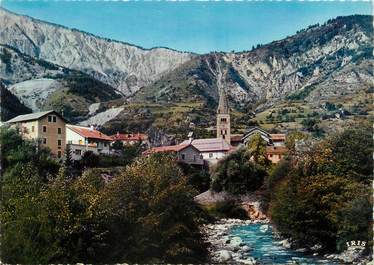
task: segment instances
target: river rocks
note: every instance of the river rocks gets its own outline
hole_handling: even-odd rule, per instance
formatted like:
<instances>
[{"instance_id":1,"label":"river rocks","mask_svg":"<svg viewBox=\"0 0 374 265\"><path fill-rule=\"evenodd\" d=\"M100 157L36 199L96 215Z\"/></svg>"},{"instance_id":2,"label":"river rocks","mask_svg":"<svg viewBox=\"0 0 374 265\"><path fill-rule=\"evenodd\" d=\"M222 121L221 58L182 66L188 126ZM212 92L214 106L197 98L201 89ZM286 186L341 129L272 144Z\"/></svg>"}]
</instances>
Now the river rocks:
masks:
<instances>
[{"instance_id":1,"label":"river rocks","mask_svg":"<svg viewBox=\"0 0 374 265\"><path fill-rule=\"evenodd\" d=\"M314 251L318 251L318 250L322 249L322 245L318 244L315 245L310 248L310 249Z\"/></svg>"},{"instance_id":2,"label":"river rocks","mask_svg":"<svg viewBox=\"0 0 374 265\"><path fill-rule=\"evenodd\" d=\"M251 248L249 246L245 245L242 247L243 252L247 252L251 250Z\"/></svg>"},{"instance_id":3,"label":"river rocks","mask_svg":"<svg viewBox=\"0 0 374 265\"><path fill-rule=\"evenodd\" d=\"M291 248L291 243L286 239L283 240L276 243L280 245L281 245L286 248Z\"/></svg>"},{"instance_id":4,"label":"river rocks","mask_svg":"<svg viewBox=\"0 0 374 265\"><path fill-rule=\"evenodd\" d=\"M254 220L226 219L222 219L213 224L207 224L202 227L202 231L205 236L205 241L211 244L208 249L210 253L212 263L246 264L252 265L257 264L255 259L251 257L248 257L248 252L252 249L244 243L240 237L234 236L229 236L229 231L233 226L242 225L246 225L255 223L259 222L260 223L266 224L268 220Z\"/></svg>"},{"instance_id":5,"label":"river rocks","mask_svg":"<svg viewBox=\"0 0 374 265\"><path fill-rule=\"evenodd\" d=\"M305 252L309 251L305 248L300 248L295 250L297 251L295 252Z\"/></svg>"},{"instance_id":6,"label":"river rocks","mask_svg":"<svg viewBox=\"0 0 374 265\"><path fill-rule=\"evenodd\" d=\"M339 254L331 255L333 259L340 260L346 263L363 264L367 264L362 262L367 258L365 256L364 258L363 251L365 250L361 249L348 249L343 252Z\"/></svg>"},{"instance_id":7,"label":"river rocks","mask_svg":"<svg viewBox=\"0 0 374 265\"><path fill-rule=\"evenodd\" d=\"M235 246L239 247L242 243L242 239L239 237L234 237L230 240L230 244L231 246Z\"/></svg>"},{"instance_id":8,"label":"river rocks","mask_svg":"<svg viewBox=\"0 0 374 265\"><path fill-rule=\"evenodd\" d=\"M226 262L232 259L232 256L230 252L226 250L222 250L218 252L218 262Z\"/></svg>"}]
</instances>

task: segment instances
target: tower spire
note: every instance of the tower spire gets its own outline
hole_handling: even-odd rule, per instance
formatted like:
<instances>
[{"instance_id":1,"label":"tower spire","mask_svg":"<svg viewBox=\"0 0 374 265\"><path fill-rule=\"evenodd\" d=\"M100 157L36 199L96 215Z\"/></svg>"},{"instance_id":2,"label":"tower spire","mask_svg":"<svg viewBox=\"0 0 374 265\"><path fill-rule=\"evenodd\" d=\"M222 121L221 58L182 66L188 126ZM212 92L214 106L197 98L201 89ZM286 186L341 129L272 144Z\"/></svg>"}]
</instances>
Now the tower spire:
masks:
<instances>
[{"instance_id":1,"label":"tower spire","mask_svg":"<svg viewBox=\"0 0 374 265\"><path fill-rule=\"evenodd\" d=\"M219 102L217 110L217 138L219 138L223 139L228 143L230 144L231 140L231 124L230 120L229 107L225 91L222 87L219 92Z\"/></svg>"},{"instance_id":2,"label":"tower spire","mask_svg":"<svg viewBox=\"0 0 374 265\"><path fill-rule=\"evenodd\" d=\"M227 99L226 94L224 88L221 88L219 92L219 102L217 110L217 114L228 114L229 112L228 102Z\"/></svg>"}]
</instances>

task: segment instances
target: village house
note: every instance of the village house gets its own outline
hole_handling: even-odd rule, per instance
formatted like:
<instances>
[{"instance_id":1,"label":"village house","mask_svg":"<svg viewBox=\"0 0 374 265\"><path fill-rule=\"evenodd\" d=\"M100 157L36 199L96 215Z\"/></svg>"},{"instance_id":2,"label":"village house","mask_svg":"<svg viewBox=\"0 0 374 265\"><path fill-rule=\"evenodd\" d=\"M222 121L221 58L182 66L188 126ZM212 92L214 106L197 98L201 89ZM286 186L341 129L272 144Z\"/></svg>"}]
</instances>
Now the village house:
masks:
<instances>
[{"instance_id":1,"label":"village house","mask_svg":"<svg viewBox=\"0 0 374 265\"><path fill-rule=\"evenodd\" d=\"M231 134L230 143L232 146L236 147L241 145L242 143L242 139L243 135L241 134Z\"/></svg>"},{"instance_id":2,"label":"village house","mask_svg":"<svg viewBox=\"0 0 374 265\"><path fill-rule=\"evenodd\" d=\"M242 138L242 143L246 146L255 135L260 135L262 139L266 142L266 155L269 160L273 163L277 163L284 157L287 152L287 148L285 146L286 135L284 134L271 134L267 132L263 129L259 127L256 126L249 129Z\"/></svg>"},{"instance_id":3,"label":"village house","mask_svg":"<svg viewBox=\"0 0 374 265\"><path fill-rule=\"evenodd\" d=\"M178 161L181 162L188 164L195 165L203 165L204 163L203 159L198 149L195 148L192 144L188 143L184 144L167 146L154 147L149 149L142 153L146 156L155 153L175 153Z\"/></svg>"},{"instance_id":4,"label":"village house","mask_svg":"<svg viewBox=\"0 0 374 265\"><path fill-rule=\"evenodd\" d=\"M110 145L112 138L108 136L93 128L93 126L89 127L80 126L68 124L66 127L66 141L69 147L71 154L73 160L80 160L85 152L90 151L96 154L110 154Z\"/></svg>"},{"instance_id":5,"label":"village house","mask_svg":"<svg viewBox=\"0 0 374 265\"><path fill-rule=\"evenodd\" d=\"M58 113L52 110L48 111L40 112L30 114L20 115L6 122L11 126L19 130L23 137L27 139L39 141L42 146L49 148L52 154L58 158L62 158L64 154L66 145L66 120Z\"/></svg>"},{"instance_id":6,"label":"village house","mask_svg":"<svg viewBox=\"0 0 374 265\"><path fill-rule=\"evenodd\" d=\"M140 144L149 146L148 135L140 133L132 134L122 134L118 132L117 133L117 134L109 136L112 138L112 143L117 142L123 142L121 143L125 146L130 145Z\"/></svg>"},{"instance_id":7,"label":"village house","mask_svg":"<svg viewBox=\"0 0 374 265\"><path fill-rule=\"evenodd\" d=\"M273 163L275 164L279 162L279 161L283 159L288 150L285 146L267 146L266 149L266 155L269 160Z\"/></svg>"},{"instance_id":8,"label":"village house","mask_svg":"<svg viewBox=\"0 0 374 265\"><path fill-rule=\"evenodd\" d=\"M270 136L271 142L273 146L285 146L286 135L284 134L270 134Z\"/></svg>"},{"instance_id":9,"label":"village house","mask_svg":"<svg viewBox=\"0 0 374 265\"><path fill-rule=\"evenodd\" d=\"M196 162L201 165L205 163L209 164L213 164L227 155L231 151L235 149L230 143L232 138L231 135L231 128L229 108L226 96L224 90L221 88L220 93L219 104L217 110L217 117L216 130L217 138L199 139L193 139L191 134L189 134L189 139L184 141L178 145L155 147L148 150L143 153L146 155L157 152L173 152L177 153L178 160L191 164ZM237 143L238 138L235 138L235 143Z\"/></svg>"},{"instance_id":10,"label":"village house","mask_svg":"<svg viewBox=\"0 0 374 265\"><path fill-rule=\"evenodd\" d=\"M256 126L249 128L242 138L242 142L245 146L255 135L260 135L263 140L269 145L271 145L271 136L268 132L261 128Z\"/></svg>"},{"instance_id":11,"label":"village house","mask_svg":"<svg viewBox=\"0 0 374 265\"><path fill-rule=\"evenodd\" d=\"M221 159L226 156L229 152L234 150L234 149L231 145L227 143L227 141L222 138L209 138L207 139L192 139L186 140L181 143L181 145L184 145L189 143L195 147L199 152L203 160L210 164L214 164L215 163L220 159Z\"/></svg>"}]
</instances>

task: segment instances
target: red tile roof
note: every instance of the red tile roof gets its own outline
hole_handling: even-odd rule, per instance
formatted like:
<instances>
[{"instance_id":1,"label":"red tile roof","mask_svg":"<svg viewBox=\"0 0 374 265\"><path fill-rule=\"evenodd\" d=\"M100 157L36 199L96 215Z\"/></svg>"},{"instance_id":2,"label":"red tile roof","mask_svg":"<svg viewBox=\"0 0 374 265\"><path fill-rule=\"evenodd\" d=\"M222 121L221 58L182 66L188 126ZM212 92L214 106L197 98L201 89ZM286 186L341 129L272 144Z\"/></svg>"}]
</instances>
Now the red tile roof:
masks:
<instances>
[{"instance_id":1,"label":"red tile roof","mask_svg":"<svg viewBox=\"0 0 374 265\"><path fill-rule=\"evenodd\" d=\"M114 135L109 136L115 141L142 141L148 139L148 135L139 133L135 134L122 134L118 133Z\"/></svg>"},{"instance_id":2,"label":"red tile roof","mask_svg":"<svg viewBox=\"0 0 374 265\"><path fill-rule=\"evenodd\" d=\"M242 140L243 135L241 134L235 134L237 135L233 134L235 135L231 135L231 142L241 142Z\"/></svg>"},{"instance_id":3,"label":"red tile roof","mask_svg":"<svg viewBox=\"0 0 374 265\"><path fill-rule=\"evenodd\" d=\"M279 146L267 146L266 149L266 153L269 154L284 154L289 150L285 147L281 146L277 147Z\"/></svg>"},{"instance_id":4,"label":"red tile roof","mask_svg":"<svg viewBox=\"0 0 374 265\"><path fill-rule=\"evenodd\" d=\"M77 133L83 137L87 138L100 140L107 141L112 141L112 139L108 136L95 129L81 126L77 126L67 125L67 129L68 128Z\"/></svg>"},{"instance_id":5,"label":"red tile roof","mask_svg":"<svg viewBox=\"0 0 374 265\"><path fill-rule=\"evenodd\" d=\"M270 134L271 139L274 141L285 141L286 137L286 135L284 134Z\"/></svg>"}]
</instances>

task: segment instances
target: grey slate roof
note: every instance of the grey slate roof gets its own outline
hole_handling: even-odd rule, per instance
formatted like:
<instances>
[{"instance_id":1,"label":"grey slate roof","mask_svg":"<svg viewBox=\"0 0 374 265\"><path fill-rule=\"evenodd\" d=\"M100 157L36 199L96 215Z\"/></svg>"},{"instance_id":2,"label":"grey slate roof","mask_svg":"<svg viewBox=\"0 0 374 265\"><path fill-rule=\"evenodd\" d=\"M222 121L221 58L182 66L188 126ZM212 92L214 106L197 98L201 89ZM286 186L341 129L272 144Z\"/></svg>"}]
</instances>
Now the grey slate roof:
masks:
<instances>
[{"instance_id":1,"label":"grey slate roof","mask_svg":"<svg viewBox=\"0 0 374 265\"><path fill-rule=\"evenodd\" d=\"M35 120L39 119L51 113L55 113L57 115L61 117L58 113L52 110L49 111L39 112L29 114L21 115L15 117L7 121L7 123L12 123L28 121Z\"/></svg>"},{"instance_id":2,"label":"grey slate roof","mask_svg":"<svg viewBox=\"0 0 374 265\"><path fill-rule=\"evenodd\" d=\"M226 141L220 138L210 138L206 139L193 139L191 143L189 139L184 141L179 145L184 145L191 144L197 149L201 152L205 152L224 151L228 151L232 148L231 147Z\"/></svg>"},{"instance_id":3,"label":"grey slate roof","mask_svg":"<svg viewBox=\"0 0 374 265\"><path fill-rule=\"evenodd\" d=\"M255 126L254 127L250 127L247 131L242 138L242 140L245 144L247 140L250 137L255 134L260 134L262 137L267 139L267 142L271 140L271 137L269 133L263 129L259 127Z\"/></svg>"}]
</instances>

